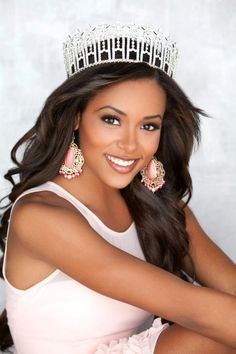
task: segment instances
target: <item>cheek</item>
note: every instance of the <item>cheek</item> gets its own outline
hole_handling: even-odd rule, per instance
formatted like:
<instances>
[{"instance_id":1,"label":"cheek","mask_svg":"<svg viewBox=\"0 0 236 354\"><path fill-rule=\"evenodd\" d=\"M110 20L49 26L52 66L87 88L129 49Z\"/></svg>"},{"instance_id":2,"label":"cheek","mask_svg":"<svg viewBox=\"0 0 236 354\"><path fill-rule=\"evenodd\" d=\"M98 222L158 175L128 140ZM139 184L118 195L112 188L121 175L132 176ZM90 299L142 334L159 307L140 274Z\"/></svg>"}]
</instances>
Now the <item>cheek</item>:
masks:
<instances>
[{"instance_id":1,"label":"cheek","mask_svg":"<svg viewBox=\"0 0 236 354\"><path fill-rule=\"evenodd\" d=\"M159 144L160 140L160 133L156 134L153 134L153 136L149 136L148 138L143 139L143 144L142 142L143 149L147 155L149 155L153 156L156 152L158 149Z\"/></svg>"},{"instance_id":2,"label":"cheek","mask_svg":"<svg viewBox=\"0 0 236 354\"><path fill-rule=\"evenodd\" d=\"M83 117L83 119L82 123L80 127L80 131L81 143L85 145L89 145L90 144L95 145L99 145L98 146L102 144L102 142L106 141L109 139L109 135L100 120L96 117L95 117L91 114L92 115L88 114Z\"/></svg>"},{"instance_id":3,"label":"cheek","mask_svg":"<svg viewBox=\"0 0 236 354\"><path fill-rule=\"evenodd\" d=\"M97 129L95 128L91 130L92 129L81 129L80 136L80 147L85 155L89 152L93 153L94 155L102 149L106 146L109 141L109 134L105 133L101 129Z\"/></svg>"}]
</instances>

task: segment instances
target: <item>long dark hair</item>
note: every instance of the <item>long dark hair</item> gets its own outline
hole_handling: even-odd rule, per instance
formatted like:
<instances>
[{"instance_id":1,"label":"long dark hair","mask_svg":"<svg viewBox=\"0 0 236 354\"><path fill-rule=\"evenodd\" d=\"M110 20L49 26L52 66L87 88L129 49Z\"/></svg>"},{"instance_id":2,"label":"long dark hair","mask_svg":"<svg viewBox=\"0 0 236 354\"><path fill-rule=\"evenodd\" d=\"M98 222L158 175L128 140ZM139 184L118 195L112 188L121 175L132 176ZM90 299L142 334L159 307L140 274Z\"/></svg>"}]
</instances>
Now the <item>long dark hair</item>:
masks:
<instances>
[{"instance_id":1,"label":"long dark hair","mask_svg":"<svg viewBox=\"0 0 236 354\"><path fill-rule=\"evenodd\" d=\"M184 257L189 256L189 239L185 227L185 216L183 208L191 198L192 188L192 183L188 168L189 161L194 144L199 142L200 137L199 122L199 115L205 114L193 105L174 80L161 71L153 68L144 63L111 63L92 67L70 77L49 96L35 124L14 146L11 153L11 157L16 166L8 171L4 177L14 185L8 197L9 205L2 217L0 232L0 245L4 254L9 216L13 203L22 192L52 179L57 175L72 138L75 122L78 112L82 113L91 98L104 88L126 80L136 80L146 78L153 79L163 88L167 95L167 106L164 118L157 158L163 162L166 173L165 178L166 182L163 188L154 194L148 191L140 182L140 176L137 175L131 183L121 191L136 225L140 243L147 261L160 267L187 281L184 271ZM0 348L4 349L13 344L7 323L6 309L4 310L0 322ZM18 148L24 146L24 154L20 162L17 157ZM191 276L194 280L194 265ZM15 181L14 176L19 177L19 180Z\"/></svg>"}]
</instances>

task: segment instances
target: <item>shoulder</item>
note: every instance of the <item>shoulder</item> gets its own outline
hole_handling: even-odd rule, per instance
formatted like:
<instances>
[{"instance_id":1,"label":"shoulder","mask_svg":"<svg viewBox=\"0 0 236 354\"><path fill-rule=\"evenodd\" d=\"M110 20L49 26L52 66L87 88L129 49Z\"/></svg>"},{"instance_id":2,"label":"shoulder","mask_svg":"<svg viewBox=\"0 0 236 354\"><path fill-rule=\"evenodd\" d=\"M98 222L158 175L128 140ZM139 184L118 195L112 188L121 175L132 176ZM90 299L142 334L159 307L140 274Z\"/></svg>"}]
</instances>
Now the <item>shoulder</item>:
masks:
<instances>
[{"instance_id":1,"label":"shoulder","mask_svg":"<svg viewBox=\"0 0 236 354\"><path fill-rule=\"evenodd\" d=\"M12 214L12 219L14 223L23 223L29 221L29 217L32 222L39 217L43 218L44 214L50 213L50 216L55 217L59 214L65 213L65 215L72 215L75 213L79 214L79 211L68 201L52 192L48 191L42 191L40 192L35 192L27 194L21 197L16 203L13 209Z\"/></svg>"},{"instance_id":2,"label":"shoulder","mask_svg":"<svg viewBox=\"0 0 236 354\"><path fill-rule=\"evenodd\" d=\"M193 212L188 205L184 209L186 224L186 228L189 228L200 227L199 223L196 217Z\"/></svg>"},{"instance_id":3,"label":"shoulder","mask_svg":"<svg viewBox=\"0 0 236 354\"><path fill-rule=\"evenodd\" d=\"M200 284L220 290L234 295L236 286L235 283L236 268L234 263L217 245L204 231L198 222L196 217L189 207L184 208L186 219L186 230L189 236L190 246L189 248L190 254L194 263L196 275L196 279ZM186 269L190 271L191 267L186 259Z\"/></svg>"},{"instance_id":4,"label":"shoulder","mask_svg":"<svg viewBox=\"0 0 236 354\"><path fill-rule=\"evenodd\" d=\"M14 207L14 209L13 214L17 213L21 210L27 210L30 206L35 208L50 207L67 208L73 210L77 210L73 207L71 203L69 203L66 199L62 198L53 192L49 191L40 191L38 192L34 192L26 194L19 198Z\"/></svg>"},{"instance_id":5,"label":"shoulder","mask_svg":"<svg viewBox=\"0 0 236 354\"><path fill-rule=\"evenodd\" d=\"M189 206L185 206L184 208L185 218L185 224L186 230L189 236L190 242L190 246L194 247L194 248L199 246L200 244L204 244L204 242L210 240L201 226L197 219L197 218L194 213Z\"/></svg>"},{"instance_id":6,"label":"shoulder","mask_svg":"<svg viewBox=\"0 0 236 354\"><path fill-rule=\"evenodd\" d=\"M70 230L76 227L78 229L80 226L89 225L87 221L77 209L70 203L62 198L51 192L45 191L47 192L36 192L22 196L15 205L12 212L11 223L11 231L18 240L22 242L27 246L36 247L39 239L50 247L50 239L53 244L63 233L70 234ZM53 239L50 235L54 235Z\"/></svg>"},{"instance_id":7,"label":"shoulder","mask_svg":"<svg viewBox=\"0 0 236 354\"><path fill-rule=\"evenodd\" d=\"M195 230L197 229L201 229L201 227L196 217L190 207L182 200L181 200L179 204L180 209L184 211L183 212L185 219L185 226L188 233L190 233Z\"/></svg>"},{"instance_id":8,"label":"shoulder","mask_svg":"<svg viewBox=\"0 0 236 354\"><path fill-rule=\"evenodd\" d=\"M67 201L63 200L58 196L56 194L49 191L44 191L40 192L35 192L27 194L23 196L18 200L14 206L12 213L12 223L17 224L18 226L29 221L33 222L35 218L39 217L43 217L48 212L52 215L56 216L58 212L59 213L65 211L70 210L75 212L75 208L72 208Z\"/></svg>"}]
</instances>

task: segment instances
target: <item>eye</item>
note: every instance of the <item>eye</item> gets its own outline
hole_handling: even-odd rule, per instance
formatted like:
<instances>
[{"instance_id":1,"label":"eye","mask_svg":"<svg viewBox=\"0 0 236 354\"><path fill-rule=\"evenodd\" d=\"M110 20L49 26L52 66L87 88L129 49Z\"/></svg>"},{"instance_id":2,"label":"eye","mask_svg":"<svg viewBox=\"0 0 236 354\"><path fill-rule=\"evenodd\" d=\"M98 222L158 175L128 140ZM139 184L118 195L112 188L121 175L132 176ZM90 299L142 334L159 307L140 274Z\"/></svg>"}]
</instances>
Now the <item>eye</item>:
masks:
<instances>
[{"instance_id":1,"label":"eye","mask_svg":"<svg viewBox=\"0 0 236 354\"><path fill-rule=\"evenodd\" d=\"M100 118L106 123L112 125L120 125L120 121L119 118L115 117L117 116L109 115L105 115Z\"/></svg>"},{"instance_id":2,"label":"eye","mask_svg":"<svg viewBox=\"0 0 236 354\"><path fill-rule=\"evenodd\" d=\"M144 124L142 127L142 129L149 131L153 131L161 129L160 128L160 126L156 124L152 123L148 123L150 124Z\"/></svg>"}]
</instances>

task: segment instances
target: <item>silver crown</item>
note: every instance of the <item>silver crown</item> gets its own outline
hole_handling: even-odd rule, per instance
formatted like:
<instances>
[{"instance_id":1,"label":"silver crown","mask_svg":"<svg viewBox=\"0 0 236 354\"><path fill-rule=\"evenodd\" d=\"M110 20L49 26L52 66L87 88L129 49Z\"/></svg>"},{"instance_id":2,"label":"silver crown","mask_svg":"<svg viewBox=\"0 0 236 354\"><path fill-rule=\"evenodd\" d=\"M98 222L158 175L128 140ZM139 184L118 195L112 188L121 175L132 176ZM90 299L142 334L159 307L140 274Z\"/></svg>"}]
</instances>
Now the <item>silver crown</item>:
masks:
<instances>
[{"instance_id":1,"label":"silver crown","mask_svg":"<svg viewBox=\"0 0 236 354\"><path fill-rule=\"evenodd\" d=\"M89 67L105 63L122 62L144 62L151 66L162 70L171 77L174 75L177 60L178 52L176 45L170 38L165 36L160 30L155 30L149 27L144 27L136 25L129 25L113 24L109 25L103 24L89 29L85 31L78 31L67 41L63 44L64 55L66 70L69 77Z\"/></svg>"}]
</instances>

